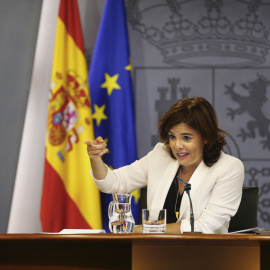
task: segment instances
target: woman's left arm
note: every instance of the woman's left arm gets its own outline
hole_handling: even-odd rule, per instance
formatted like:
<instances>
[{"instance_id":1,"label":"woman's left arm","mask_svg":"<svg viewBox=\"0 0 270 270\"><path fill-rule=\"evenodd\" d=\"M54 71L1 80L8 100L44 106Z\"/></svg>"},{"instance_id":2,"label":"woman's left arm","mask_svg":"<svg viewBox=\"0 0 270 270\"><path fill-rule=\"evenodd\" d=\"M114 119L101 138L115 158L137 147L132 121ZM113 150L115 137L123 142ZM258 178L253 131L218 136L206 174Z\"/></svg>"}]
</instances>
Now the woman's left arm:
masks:
<instances>
[{"instance_id":1,"label":"woman's left arm","mask_svg":"<svg viewBox=\"0 0 270 270\"><path fill-rule=\"evenodd\" d=\"M199 210L202 211L199 217L195 219L194 226L195 231L200 231L203 233L226 233L226 226L228 226L230 219L236 212L239 206L241 199L242 190L244 179L244 167L241 161L235 158L229 159L227 163L224 162L219 166L215 169L215 173L217 173L218 177L211 191L210 198L205 208ZM181 231L190 231L190 220L186 219L182 221ZM199 209L194 209L194 213L196 210L198 211Z\"/></svg>"}]
</instances>

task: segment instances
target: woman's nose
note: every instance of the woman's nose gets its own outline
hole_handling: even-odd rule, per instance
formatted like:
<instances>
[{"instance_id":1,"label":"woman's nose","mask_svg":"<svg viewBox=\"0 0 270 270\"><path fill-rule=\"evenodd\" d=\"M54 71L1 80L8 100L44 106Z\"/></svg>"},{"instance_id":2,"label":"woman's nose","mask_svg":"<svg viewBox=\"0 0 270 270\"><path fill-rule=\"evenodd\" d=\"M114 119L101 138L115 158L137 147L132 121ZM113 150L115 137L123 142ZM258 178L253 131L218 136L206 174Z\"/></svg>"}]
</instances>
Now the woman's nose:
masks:
<instances>
[{"instance_id":1,"label":"woman's nose","mask_svg":"<svg viewBox=\"0 0 270 270\"><path fill-rule=\"evenodd\" d=\"M183 145L182 140L178 140L177 139L176 144L177 149L182 149L183 147Z\"/></svg>"}]
</instances>

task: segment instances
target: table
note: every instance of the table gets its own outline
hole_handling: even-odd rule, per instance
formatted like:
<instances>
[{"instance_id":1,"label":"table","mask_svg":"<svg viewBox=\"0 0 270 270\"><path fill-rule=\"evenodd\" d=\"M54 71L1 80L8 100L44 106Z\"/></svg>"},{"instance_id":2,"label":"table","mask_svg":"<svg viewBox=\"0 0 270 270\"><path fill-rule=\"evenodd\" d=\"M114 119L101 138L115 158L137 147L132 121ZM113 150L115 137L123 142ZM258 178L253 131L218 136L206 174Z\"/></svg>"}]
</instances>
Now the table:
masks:
<instances>
[{"instance_id":1,"label":"table","mask_svg":"<svg viewBox=\"0 0 270 270\"><path fill-rule=\"evenodd\" d=\"M207 234L189 234L77 234L73 235L51 234L0 234L0 269L7 270L34 270L53 270L98 269L170 269L203 270L216 269L221 270L240 269L251 270L261 269L263 270L270 269L270 235L236 234L219 235Z\"/></svg>"}]
</instances>

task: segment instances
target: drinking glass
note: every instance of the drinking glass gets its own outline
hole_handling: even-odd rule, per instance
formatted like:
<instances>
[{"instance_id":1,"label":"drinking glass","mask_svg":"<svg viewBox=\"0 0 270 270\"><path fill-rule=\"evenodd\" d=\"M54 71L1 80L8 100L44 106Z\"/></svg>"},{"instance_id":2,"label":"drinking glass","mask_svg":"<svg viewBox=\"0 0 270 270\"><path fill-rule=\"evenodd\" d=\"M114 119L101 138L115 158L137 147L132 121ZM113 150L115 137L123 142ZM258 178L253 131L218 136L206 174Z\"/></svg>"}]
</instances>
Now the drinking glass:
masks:
<instances>
[{"instance_id":1,"label":"drinking glass","mask_svg":"<svg viewBox=\"0 0 270 270\"><path fill-rule=\"evenodd\" d=\"M142 212L142 232L145 233L165 233L166 231L166 209L143 209Z\"/></svg>"}]
</instances>

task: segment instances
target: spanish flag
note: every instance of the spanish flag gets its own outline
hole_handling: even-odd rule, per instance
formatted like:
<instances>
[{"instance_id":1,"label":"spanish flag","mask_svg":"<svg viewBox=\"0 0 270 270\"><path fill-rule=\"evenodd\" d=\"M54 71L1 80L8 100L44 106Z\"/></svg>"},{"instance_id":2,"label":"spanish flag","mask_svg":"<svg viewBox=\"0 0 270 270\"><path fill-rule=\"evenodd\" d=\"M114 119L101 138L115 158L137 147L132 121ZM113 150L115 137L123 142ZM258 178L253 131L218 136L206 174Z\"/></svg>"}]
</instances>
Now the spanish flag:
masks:
<instances>
[{"instance_id":1,"label":"spanish flag","mask_svg":"<svg viewBox=\"0 0 270 270\"><path fill-rule=\"evenodd\" d=\"M98 229L102 228L99 192L89 174L90 168L90 164L84 143L85 140L94 139L92 116L91 115L91 105L88 82L87 69L82 33L79 14L77 0L61 0L57 24L52 72L51 79L50 93L48 111L48 120L46 136L46 146L44 175L41 205L41 218L42 230L45 232L58 232L64 229Z\"/></svg>"}]
</instances>

